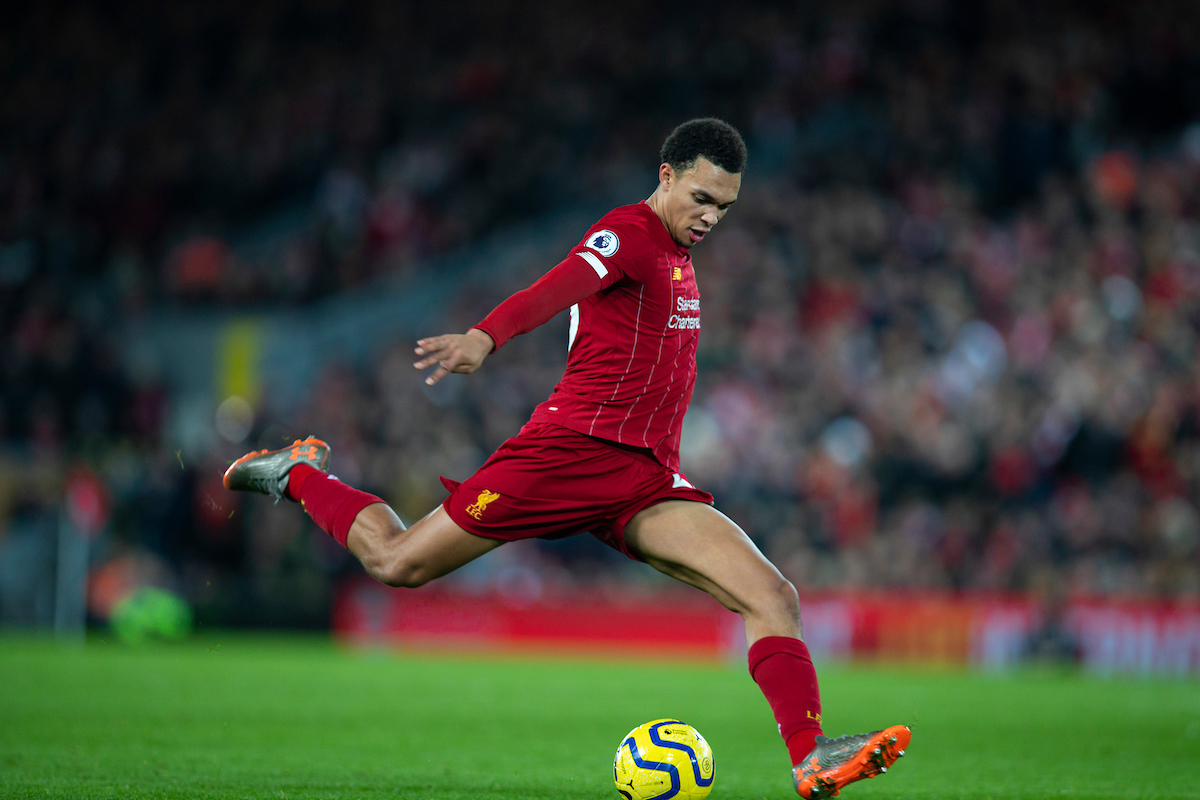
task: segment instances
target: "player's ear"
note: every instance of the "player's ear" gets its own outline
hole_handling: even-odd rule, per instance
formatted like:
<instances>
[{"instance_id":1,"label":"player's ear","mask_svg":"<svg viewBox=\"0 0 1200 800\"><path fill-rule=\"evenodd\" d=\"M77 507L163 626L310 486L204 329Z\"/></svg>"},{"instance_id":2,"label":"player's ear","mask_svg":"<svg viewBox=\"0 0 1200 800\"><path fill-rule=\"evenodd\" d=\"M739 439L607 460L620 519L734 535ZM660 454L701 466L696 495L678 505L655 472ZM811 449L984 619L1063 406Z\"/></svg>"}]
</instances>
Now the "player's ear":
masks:
<instances>
[{"instance_id":1,"label":"player's ear","mask_svg":"<svg viewBox=\"0 0 1200 800\"><path fill-rule=\"evenodd\" d=\"M675 178L675 172L670 163L665 162L661 164L659 173L660 181L660 185L665 189L669 189Z\"/></svg>"}]
</instances>

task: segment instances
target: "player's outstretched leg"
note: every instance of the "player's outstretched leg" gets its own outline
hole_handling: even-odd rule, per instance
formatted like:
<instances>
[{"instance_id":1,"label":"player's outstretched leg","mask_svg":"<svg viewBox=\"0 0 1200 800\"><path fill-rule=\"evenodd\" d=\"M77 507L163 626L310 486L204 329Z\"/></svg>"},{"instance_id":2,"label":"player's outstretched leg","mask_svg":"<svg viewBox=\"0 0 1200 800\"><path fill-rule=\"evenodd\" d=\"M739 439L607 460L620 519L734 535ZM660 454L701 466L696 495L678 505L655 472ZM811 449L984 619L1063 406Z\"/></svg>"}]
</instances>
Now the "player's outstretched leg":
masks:
<instances>
[{"instance_id":1,"label":"player's outstretched leg","mask_svg":"<svg viewBox=\"0 0 1200 800\"><path fill-rule=\"evenodd\" d=\"M326 473L330 450L326 443L312 436L280 450L251 452L234 462L224 474L224 487L237 491L250 491L298 502L315 523L358 558L370 576L388 585L398 587L415 587L448 573L503 543L473 535L457 526L441 506L407 529L392 509L377 496L355 489Z\"/></svg>"},{"instance_id":2,"label":"player's outstretched leg","mask_svg":"<svg viewBox=\"0 0 1200 800\"><path fill-rule=\"evenodd\" d=\"M907 748L911 734L903 724L874 733L828 739L821 731L821 707L815 667L801 635L798 593L736 524L707 504L670 500L640 511L625 529L626 544L654 568L703 590L743 617L749 648L748 658L751 675L769 703L792 760L794 785L801 797L822 799L836 794L847 784L885 772Z\"/></svg>"},{"instance_id":3,"label":"player's outstretched leg","mask_svg":"<svg viewBox=\"0 0 1200 800\"><path fill-rule=\"evenodd\" d=\"M793 767L793 781L799 796L812 799L831 797L838 794L841 788L850 783L884 773L903 755L911 740L911 730L905 725L898 725L868 734L846 735L833 739L817 735L814 748L804 760Z\"/></svg>"}]
</instances>

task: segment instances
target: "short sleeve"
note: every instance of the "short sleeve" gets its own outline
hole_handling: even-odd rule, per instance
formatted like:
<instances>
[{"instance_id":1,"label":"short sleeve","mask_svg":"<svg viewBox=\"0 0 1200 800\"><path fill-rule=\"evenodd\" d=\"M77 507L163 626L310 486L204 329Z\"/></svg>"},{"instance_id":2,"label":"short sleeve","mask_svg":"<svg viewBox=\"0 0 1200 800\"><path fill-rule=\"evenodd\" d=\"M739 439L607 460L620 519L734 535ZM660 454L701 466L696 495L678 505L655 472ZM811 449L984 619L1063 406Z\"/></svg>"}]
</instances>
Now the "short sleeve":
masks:
<instances>
[{"instance_id":1,"label":"short sleeve","mask_svg":"<svg viewBox=\"0 0 1200 800\"><path fill-rule=\"evenodd\" d=\"M645 232L635 225L606 219L602 219L572 251L590 265L600 278L602 289L607 288L623 279L628 279L638 283L645 283L650 279L655 263L654 253L646 240Z\"/></svg>"}]
</instances>

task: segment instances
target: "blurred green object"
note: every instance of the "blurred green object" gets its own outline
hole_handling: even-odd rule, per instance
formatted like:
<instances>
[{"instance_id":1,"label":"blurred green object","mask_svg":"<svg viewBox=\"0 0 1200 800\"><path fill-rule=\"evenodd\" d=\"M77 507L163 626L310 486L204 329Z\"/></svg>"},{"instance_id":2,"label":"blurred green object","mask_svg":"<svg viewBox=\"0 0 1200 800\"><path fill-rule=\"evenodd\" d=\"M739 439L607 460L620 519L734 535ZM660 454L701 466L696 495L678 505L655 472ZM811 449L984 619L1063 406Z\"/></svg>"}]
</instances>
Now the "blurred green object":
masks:
<instances>
[{"instance_id":1,"label":"blurred green object","mask_svg":"<svg viewBox=\"0 0 1200 800\"><path fill-rule=\"evenodd\" d=\"M193 617L191 609L183 599L163 589L152 587L142 587L121 601L115 606L109 622L118 639L128 644L138 644L150 639L164 639L177 640L185 638L191 633Z\"/></svg>"}]
</instances>

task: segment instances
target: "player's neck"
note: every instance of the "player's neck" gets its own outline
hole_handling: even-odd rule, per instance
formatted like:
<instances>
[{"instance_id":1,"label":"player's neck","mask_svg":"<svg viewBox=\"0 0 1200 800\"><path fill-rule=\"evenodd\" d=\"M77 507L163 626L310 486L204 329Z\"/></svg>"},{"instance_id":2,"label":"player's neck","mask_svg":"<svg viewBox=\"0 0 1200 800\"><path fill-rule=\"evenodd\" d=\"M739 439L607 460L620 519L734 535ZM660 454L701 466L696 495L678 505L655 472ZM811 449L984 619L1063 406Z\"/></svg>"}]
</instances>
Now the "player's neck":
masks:
<instances>
[{"instance_id":1,"label":"player's neck","mask_svg":"<svg viewBox=\"0 0 1200 800\"><path fill-rule=\"evenodd\" d=\"M660 189L656 188L652 195L643 202L655 213L667 234L669 238L673 239L670 228L663 216L661 209L661 202Z\"/></svg>"}]
</instances>

